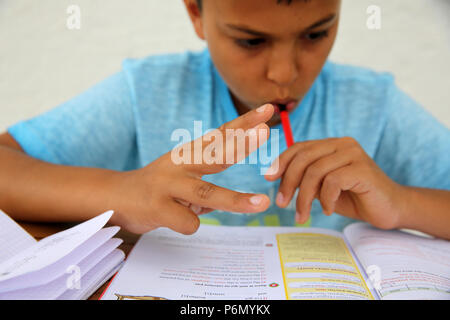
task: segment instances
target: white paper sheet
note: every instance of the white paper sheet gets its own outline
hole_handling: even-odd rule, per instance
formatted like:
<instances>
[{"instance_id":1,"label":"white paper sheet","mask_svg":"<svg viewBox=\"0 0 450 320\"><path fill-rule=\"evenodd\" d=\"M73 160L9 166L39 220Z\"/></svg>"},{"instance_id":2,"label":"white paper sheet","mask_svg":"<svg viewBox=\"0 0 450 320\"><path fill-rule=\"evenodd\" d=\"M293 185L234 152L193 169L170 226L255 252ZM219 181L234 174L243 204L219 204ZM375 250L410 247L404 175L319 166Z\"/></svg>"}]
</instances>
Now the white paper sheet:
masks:
<instances>
[{"instance_id":1,"label":"white paper sheet","mask_svg":"<svg viewBox=\"0 0 450 320\"><path fill-rule=\"evenodd\" d=\"M450 299L450 242L445 240L423 237L398 231L378 230L365 223L354 223L343 231L365 269L372 269L371 279L375 286L379 286L379 294L382 300L397 299Z\"/></svg>"},{"instance_id":2,"label":"white paper sheet","mask_svg":"<svg viewBox=\"0 0 450 320\"><path fill-rule=\"evenodd\" d=\"M78 290L66 290L62 295L57 298L57 300L85 300L89 298L94 292L117 272L120 268L123 262L125 255L122 250L115 249L97 265L85 275L81 278L82 287Z\"/></svg>"},{"instance_id":3,"label":"white paper sheet","mask_svg":"<svg viewBox=\"0 0 450 320\"><path fill-rule=\"evenodd\" d=\"M2 211L0 209L0 263L1 263L9 259L13 256L22 251L34 245L37 241L13 220L7 215Z\"/></svg>"},{"instance_id":4,"label":"white paper sheet","mask_svg":"<svg viewBox=\"0 0 450 320\"><path fill-rule=\"evenodd\" d=\"M91 270L94 270L97 265L102 264L103 260L117 248L122 243L122 239L110 239L95 250L73 267L78 267L79 274L69 272L65 272L61 274L54 280L43 285L33 287L29 287L22 289L4 293L0 293L0 300L6 299L11 300L51 300L56 299L66 291L72 291L85 290L90 287L90 282L84 283L83 277L88 274ZM98 280L103 278L104 274L98 274L92 275L90 275ZM39 272L35 277L40 277ZM46 276L45 272L42 276ZM75 278L79 276L79 279Z\"/></svg>"},{"instance_id":5,"label":"white paper sheet","mask_svg":"<svg viewBox=\"0 0 450 320\"><path fill-rule=\"evenodd\" d=\"M41 269L52 264L65 256L85 241L91 237L105 225L112 215L113 211L108 211L94 218L72 228L43 239L27 249L21 252L0 264L0 292L2 292L2 283L5 283L5 280L13 278L23 274Z\"/></svg>"},{"instance_id":6,"label":"white paper sheet","mask_svg":"<svg viewBox=\"0 0 450 320\"><path fill-rule=\"evenodd\" d=\"M28 288L46 284L56 279L67 272L68 267L77 265L80 262L110 239L119 231L120 227L108 227L100 230L87 240L81 244L71 252L56 262L38 270L17 276L0 282L0 293L24 288Z\"/></svg>"},{"instance_id":7,"label":"white paper sheet","mask_svg":"<svg viewBox=\"0 0 450 320\"><path fill-rule=\"evenodd\" d=\"M268 287L269 282L281 284L283 282L280 270L276 243L275 239L250 232L251 228L237 228L232 237L227 234L228 228L217 227L212 229L202 225L195 235L187 236L179 234L167 229L159 229L142 236L135 246L121 269L102 298L103 300L116 299L120 296L140 296L146 299L152 296L174 299L227 299L282 299L285 295L282 286ZM240 276L231 276L232 271L241 271ZM271 277L267 278L270 273Z\"/></svg>"}]
</instances>

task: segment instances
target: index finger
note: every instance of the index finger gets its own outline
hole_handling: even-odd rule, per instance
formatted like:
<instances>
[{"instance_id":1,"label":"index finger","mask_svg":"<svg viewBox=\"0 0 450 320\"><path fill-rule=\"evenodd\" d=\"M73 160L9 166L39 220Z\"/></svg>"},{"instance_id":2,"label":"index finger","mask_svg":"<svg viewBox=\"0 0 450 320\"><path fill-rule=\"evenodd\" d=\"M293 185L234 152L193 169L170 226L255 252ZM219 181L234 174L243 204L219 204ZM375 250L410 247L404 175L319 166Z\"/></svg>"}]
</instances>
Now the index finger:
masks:
<instances>
[{"instance_id":1,"label":"index finger","mask_svg":"<svg viewBox=\"0 0 450 320\"><path fill-rule=\"evenodd\" d=\"M239 117L228 122L219 127L219 130L234 129L240 129L247 130L253 128L262 123L269 121L273 115L274 111L274 106L271 104L266 104L258 108L250 111L244 114Z\"/></svg>"},{"instance_id":2,"label":"index finger","mask_svg":"<svg viewBox=\"0 0 450 320\"><path fill-rule=\"evenodd\" d=\"M243 193L232 190L201 180L192 178L188 178L189 179L182 183L168 187L171 196L185 203L190 203L200 207L231 212L242 213L257 213L267 210L270 204L270 200L268 196L264 194Z\"/></svg>"},{"instance_id":3,"label":"index finger","mask_svg":"<svg viewBox=\"0 0 450 320\"><path fill-rule=\"evenodd\" d=\"M201 176L207 174L217 173L222 171L246 158L250 154L259 148L268 139L270 128L265 124L272 116L275 108L270 104L266 104L239 117L227 123L197 139L189 142L174 149L171 154L173 161L174 157L183 157L182 165L195 175Z\"/></svg>"}]
</instances>

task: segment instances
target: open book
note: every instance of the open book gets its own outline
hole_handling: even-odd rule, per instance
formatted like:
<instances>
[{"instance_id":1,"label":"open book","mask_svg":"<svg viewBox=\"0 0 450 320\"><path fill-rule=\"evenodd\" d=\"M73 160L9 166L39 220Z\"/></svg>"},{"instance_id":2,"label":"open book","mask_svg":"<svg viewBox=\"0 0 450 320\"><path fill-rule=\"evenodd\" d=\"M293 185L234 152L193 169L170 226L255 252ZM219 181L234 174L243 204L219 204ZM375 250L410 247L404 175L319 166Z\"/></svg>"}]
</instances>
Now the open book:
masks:
<instances>
[{"instance_id":1,"label":"open book","mask_svg":"<svg viewBox=\"0 0 450 320\"><path fill-rule=\"evenodd\" d=\"M15 299L26 300L37 299L41 300L56 299L70 300L75 299L86 299L91 295L119 269L125 257L123 252L117 248L123 241L112 237L118 232L119 227L103 228L112 215L112 211L106 212L92 219L67 230L37 241L4 213L0 211L0 299Z\"/></svg>"},{"instance_id":2,"label":"open book","mask_svg":"<svg viewBox=\"0 0 450 320\"><path fill-rule=\"evenodd\" d=\"M234 227L201 225L197 233L190 236L180 235L168 229L159 229L143 235L139 240L124 264L103 295L101 299L259 299L263 300L306 299L450 299L450 241L427 238L398 231L385 231L376 229L365 223L355 223L346 227L343 233L314 228L280 227Z\"/></svg>"}]
</instances>

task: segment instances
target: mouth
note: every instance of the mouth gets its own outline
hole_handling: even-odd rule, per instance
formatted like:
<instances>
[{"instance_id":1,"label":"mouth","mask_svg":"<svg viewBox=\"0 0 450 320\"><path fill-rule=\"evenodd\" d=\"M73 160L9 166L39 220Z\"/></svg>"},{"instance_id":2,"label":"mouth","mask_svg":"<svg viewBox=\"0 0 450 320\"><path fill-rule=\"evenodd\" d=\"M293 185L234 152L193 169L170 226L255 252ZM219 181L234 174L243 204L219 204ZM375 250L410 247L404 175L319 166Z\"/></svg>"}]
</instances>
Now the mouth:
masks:
<instances>
[{"instance_id":1,"label":"mouth","mask_svg":"<svg viewBox=\"0 0 450 320\"><path fill-rule=\"evenodd\" d=\"M284 99L282 100L278 100L270 102L275 108L275 111L277 114L281 112L280 111L286 110L287 112L291 112L297 106L298 102L297 100L291 99Z\"/></svg>"}]
</instances>

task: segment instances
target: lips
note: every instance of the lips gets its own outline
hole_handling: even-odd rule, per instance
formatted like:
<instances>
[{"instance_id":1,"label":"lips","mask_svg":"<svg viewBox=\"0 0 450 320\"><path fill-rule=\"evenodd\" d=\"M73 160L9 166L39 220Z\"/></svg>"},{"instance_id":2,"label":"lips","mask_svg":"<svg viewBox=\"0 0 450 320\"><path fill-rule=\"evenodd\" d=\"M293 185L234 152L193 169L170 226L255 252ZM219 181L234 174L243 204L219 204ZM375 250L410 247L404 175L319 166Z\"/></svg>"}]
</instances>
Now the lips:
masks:
<instances>
[{"instance_id":1,"label":"lips","mask_svg":"<svg viewBox=\"0 0 450 320\"><path fill-rule=\"evenodd\" d=\"M278 114L280 111L280 106L282 105L285 107L286 111L290 112L291 111L297 106L298 102L297 100L289 99L287 100L278 100L270 102L270 103L274 105L275 109L275 110Z\"/></svg>"}]
</instances>

